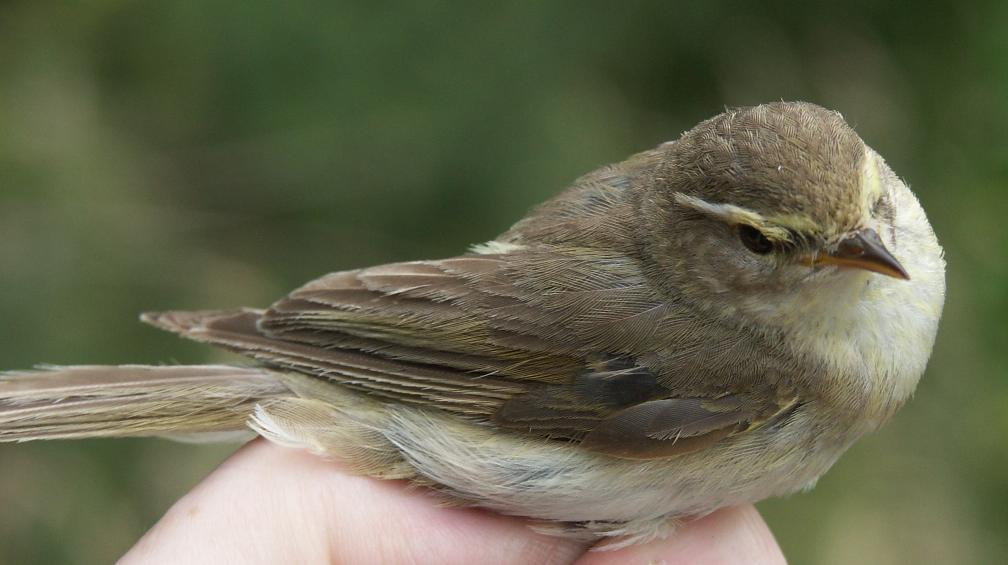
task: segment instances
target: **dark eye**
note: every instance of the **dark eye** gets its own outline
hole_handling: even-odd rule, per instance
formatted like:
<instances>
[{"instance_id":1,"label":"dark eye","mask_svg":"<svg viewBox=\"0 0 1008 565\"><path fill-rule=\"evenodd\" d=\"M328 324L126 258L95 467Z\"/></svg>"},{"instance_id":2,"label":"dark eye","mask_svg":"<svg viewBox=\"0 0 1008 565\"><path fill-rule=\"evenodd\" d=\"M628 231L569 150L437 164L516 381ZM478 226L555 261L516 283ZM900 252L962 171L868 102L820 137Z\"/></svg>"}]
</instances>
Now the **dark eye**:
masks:
<instances>
[{"instance_id":1,"label":"dark eye","mask_svg":"<svg viewBox=\"0 0 1008 565\"><path fill-rule=\"evenodd\" d=\"M872 216L878 218L888 220L891 224L893 217L893 210L891 201L887 195L884 195L878 199L873 206L871 212Z\"/></svg>"},{"instance_id":2,"label":"dark eye","mask_svg":"<svg viewBox=\"0 0 1008 565\"><path fill-rule=\"evenodd\" d=\"M754 253L762 255L769 253L774 249L773 243L759 230L749 225L740 225L738 228L739 237L744 246L749 250Z\"/></svg>"}]
</instances>

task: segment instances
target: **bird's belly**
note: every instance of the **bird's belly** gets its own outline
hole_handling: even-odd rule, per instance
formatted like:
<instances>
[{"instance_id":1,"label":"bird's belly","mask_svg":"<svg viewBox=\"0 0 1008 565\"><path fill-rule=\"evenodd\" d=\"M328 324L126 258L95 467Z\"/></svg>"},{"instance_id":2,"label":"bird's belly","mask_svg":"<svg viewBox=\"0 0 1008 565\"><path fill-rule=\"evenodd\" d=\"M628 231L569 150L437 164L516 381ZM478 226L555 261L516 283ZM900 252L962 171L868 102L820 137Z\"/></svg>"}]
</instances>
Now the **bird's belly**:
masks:
<instances>
[{"instance_id":1,"label":"bird's belly","mask_svg":"<svg viewBox=\"0 0 1008 565\"><path fill-rule=\"evenodd\" d=\"M827 440L795 434L814 434L818 426L807 420L813 416L800 412L782 427L747 432L698 452L647 461L630 461L587 452L569 443L524 438L447 417L411 409L399 410L388 436L419 474L442 486L450 496L504 513L561 521L623 521L705 514L724 506L754 502L771 496L789 493L811 486L832 464L853 440Z\"/></svg>"}]
</instances>

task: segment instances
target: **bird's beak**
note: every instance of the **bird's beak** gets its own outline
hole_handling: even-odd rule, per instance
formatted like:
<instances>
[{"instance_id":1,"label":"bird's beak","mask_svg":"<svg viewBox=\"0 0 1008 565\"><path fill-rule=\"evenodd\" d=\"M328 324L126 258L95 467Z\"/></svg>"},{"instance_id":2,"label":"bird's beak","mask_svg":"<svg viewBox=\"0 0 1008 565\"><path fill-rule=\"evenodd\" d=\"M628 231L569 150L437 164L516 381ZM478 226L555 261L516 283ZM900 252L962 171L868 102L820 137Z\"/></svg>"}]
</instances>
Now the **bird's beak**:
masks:
<instances>
[{"instance_id":1,"label":"bird's beak","mask_svg":"<svg viewBox=\"0 0 1008 565\"><path fill-rule=\"evenodd\" d=\"M863 229L851 234L846 238L842 240L834 251L827 253L803 257L802 262L809 265L833 265L841 267L862 269L904 280L909 280L910 276L899 262L886 248L876 232L871 229Z\"/></svg>"}]
</instances>

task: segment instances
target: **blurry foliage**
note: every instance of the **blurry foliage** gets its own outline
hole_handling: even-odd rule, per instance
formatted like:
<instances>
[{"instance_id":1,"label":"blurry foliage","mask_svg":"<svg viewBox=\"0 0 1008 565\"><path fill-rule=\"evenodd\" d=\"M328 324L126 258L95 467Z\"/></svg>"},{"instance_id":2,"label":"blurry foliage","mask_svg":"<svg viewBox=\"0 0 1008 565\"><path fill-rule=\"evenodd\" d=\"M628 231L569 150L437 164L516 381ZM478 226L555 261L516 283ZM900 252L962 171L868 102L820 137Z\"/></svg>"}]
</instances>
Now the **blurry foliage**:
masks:
<instances>
[{"instance_id":1,"label":"blurry foliage","mask_svg":"<svg viewBox=\"0 0 1008 565\"><path fill-rule=\"evenodd\" d=\"M761 505L793 563L991 563L1008 552L1008 323L1008 192L1008 44L1008 5L994 2L904 4L848 1L831 8L794 1L768 7L750 3L575 2L533 3L395 3L139 2L106 1L85 3L5 2L0 27L0 368L25 368L37 363L204 362L228 357L136 325L142 309L262 306L312 276L370 263L450 255L500 232L529 208L587 170L658 144L727 106L801 98L838 109L916 190L947 250L949 296L934 359L915 399L885 430L857 444L813 492ZM181 495L233 448L184 446L151 439L0 446L0 563L105 563L117 557Z\"/></svg>"}]
</instances>

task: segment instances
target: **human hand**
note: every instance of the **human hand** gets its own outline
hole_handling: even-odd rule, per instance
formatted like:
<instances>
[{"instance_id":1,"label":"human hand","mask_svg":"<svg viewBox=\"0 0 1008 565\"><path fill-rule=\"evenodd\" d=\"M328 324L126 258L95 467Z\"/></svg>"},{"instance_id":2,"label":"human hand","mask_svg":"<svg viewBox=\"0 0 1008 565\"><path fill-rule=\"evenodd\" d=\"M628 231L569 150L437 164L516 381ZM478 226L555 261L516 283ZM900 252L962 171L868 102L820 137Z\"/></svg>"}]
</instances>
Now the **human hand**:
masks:
<instances>
[{"instance_id":1,"label":"human hand","mask_svg":"<svg viewBox=\"0 0 1008 565\"><path fill-rule=\"evenodd\" d=\"M258 440L246 445L181 500L124 556L120 563L238 563L308 563L462 563L539 564L570 563L598 565L611 563L722 564L778 564L786 562L766 524L752 506L722 509L708 517L685 524L667 539L613 551L589 552L590 548L578 542L536 533L520 518L500 516L486 511L442 506L420 489L410 489L401 481L381 481L344 474L335 464L311 455Z\"/></svg>"}]
</instances>

